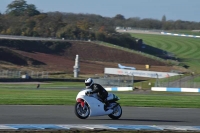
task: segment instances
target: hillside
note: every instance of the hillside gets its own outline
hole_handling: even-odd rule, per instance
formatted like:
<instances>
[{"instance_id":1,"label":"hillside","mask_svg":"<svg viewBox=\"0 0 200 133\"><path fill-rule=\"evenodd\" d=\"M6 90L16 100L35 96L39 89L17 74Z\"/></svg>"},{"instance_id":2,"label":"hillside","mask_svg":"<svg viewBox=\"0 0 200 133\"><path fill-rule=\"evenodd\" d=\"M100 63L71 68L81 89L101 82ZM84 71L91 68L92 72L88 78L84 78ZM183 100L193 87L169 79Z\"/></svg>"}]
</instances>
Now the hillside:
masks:
<instances>
[{"instance_id":1,"label":"hillside","mask_svg":"<svg viewBox=\"0 0 200 133\"><path fill-rule=\"evenodd\" d=\"M158 61L133 53L128 52L121 50L103 46L91 42L71 41L61 41L60 43L56 42L35 41L21 40L7 40L3 39L5 40L0 40L0 57L1 64L0 69L8 69L26 71L34 70L37 71L61 72L65 72L71 74L73 73L73 68L75 61L75 56L79 54L80 60L80 74L103 74L105 67L110 67L117 68L118 63L129 66L133 66L137 68L135 69L145 70L145 65L147 64L151 65L151 70L160 71L166 71L175 70L176 68L171 66L167 66L165 63Z\"/></svg>"},{"instance_id":2,"label":"hillside","mask_svg":"<svg viewBox=\"0 0 200 133\"><path fill-rule=\"evenodd\" d=\"M165 52L166 54L170 56L176 60L180 63L179 65L184 67L193 72L198 73L200 72L199 68L200 64L200 55L199 38L189 37L171 36L164 35L158 34L159 35L153 34L146 34L132 33L131 35L138 38L142 38L147 47L146 48L144 52L149 53L150 50L149 47L154 47L152 48L158 49ZM155 55L158 53L154 52L154 56Z\"/></svg>"}]
</instances>

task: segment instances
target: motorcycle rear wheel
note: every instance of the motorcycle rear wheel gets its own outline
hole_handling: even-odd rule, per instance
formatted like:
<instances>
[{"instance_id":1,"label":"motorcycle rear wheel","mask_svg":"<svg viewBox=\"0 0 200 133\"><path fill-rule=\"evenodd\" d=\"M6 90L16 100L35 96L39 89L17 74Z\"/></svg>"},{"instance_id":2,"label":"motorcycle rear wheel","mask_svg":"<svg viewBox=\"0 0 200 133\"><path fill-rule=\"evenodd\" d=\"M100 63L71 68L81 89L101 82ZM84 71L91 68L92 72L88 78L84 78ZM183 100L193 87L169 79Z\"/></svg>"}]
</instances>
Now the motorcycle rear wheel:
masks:
<instances>
[{"instance_id":1,"label":"motorcycle rear wheel","mask_svg":"<svg viewBox=\"0 0 200 133\"><path fill-rule=\"evenodd\" d=\"M81 105L81 103L77 102L75 105L75 110L74 111L77 117L81 119L85 119L89 117L88 116L90 115L90 108L87 103L86 105L85 103L84 109Z\"/></svg>"},{"instance_id":2,"label":"motorcycle rear wheel","mask_svg":"<svg viewBox=\"0 0 200 133\"><path fill-rule=\"evenodd\" d=\"M113 113L109 114L108 116L113 119L119 119L121 117L122 113L122 109L120 105L119 104L113 109Z\"/></svg>"}]
</instances>

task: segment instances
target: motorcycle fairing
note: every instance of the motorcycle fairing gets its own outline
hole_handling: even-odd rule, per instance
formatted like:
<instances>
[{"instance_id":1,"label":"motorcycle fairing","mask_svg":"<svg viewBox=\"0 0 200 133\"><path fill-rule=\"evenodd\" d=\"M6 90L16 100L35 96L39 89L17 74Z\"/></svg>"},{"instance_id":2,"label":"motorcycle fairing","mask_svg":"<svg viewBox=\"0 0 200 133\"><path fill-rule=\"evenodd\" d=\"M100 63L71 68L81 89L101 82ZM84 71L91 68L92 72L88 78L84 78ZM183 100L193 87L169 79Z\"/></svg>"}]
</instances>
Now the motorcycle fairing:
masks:
<instances>
[{"instance_id":1,"label":"motorcycle fairing","mask_svg":"<svg viewBox=\"0 0 200 133\"><path fill-rule=\"evenodd\" d=\"M83 90L80 92L79 93L76 98L76 100L78 100L78 98L82 105L82 100L85 101L86 101L90 108L90 116L98 116L111 114L113 111L114 110L110 109L106 111L104 109L104 103L103 103L97 99L96 100L96 96L97 95L93 94L94 97L89 96L85 95L86 92L92 89L85 89L87 90ZM85 103L83 102L84 103L83 105L83 107Z\"/></svg>"},{"instance_id":2,"label":"motorcycle fairing","mask_svg":"<svg viewBox=\"0 0 200 133\"><path fill-rule=\"evenodd\" d=\"M113 111L114 110L110 109L106 111L104 109L104 104L98 100L96 98L87 96L83 96L82 99L86 101L90 108L90 116L98 116L111 114Z\"/></svg>"}]
</instances>

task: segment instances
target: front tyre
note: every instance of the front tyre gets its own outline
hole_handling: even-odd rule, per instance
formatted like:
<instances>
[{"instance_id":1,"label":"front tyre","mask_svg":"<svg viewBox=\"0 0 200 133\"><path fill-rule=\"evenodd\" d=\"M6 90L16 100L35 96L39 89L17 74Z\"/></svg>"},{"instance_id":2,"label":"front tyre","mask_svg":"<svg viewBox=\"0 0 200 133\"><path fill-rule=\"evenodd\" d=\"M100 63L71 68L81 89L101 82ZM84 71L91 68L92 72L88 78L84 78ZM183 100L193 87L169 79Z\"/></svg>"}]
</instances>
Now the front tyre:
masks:
<instances>
[{"instance_id":1,"label":"front tyre","mask_svg":"<svg viewBox=\"0 0 200 133\"><path fill-rule=\"evenodd\" d=\"M75 105L75 110L74 111L77 117L81 119L86 119L90 114L90 109L88 105L88 104L85 103L84 107L82 107L80 102L77 102Z\"/></svg>"},{"instance_id":2,"label":"front tyre","mask_svg":"<svg viewBox=\"0 0 200 133\"><path fill-rule=\"evenodd\" d=\"M108 115L110 118L115 119L119 119L121 117L122 113L122 109L120 105L116 106L113 110L113 113Z\"/></svg>"}]
</instances>

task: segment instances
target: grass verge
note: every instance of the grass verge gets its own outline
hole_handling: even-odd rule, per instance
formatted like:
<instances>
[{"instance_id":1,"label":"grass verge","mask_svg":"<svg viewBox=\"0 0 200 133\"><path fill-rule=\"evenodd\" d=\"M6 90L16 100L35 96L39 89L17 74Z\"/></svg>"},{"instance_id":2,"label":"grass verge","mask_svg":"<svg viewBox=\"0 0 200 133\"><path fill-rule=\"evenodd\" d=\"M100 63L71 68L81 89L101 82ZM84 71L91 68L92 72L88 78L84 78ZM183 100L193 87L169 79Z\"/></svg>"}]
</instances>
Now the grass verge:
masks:
<instances>
[{"instance_id":1,"label":"grass verge","mask_svg":"<svg viewBox=\"0 0 200 133\"><path fill-rule=\"evenodd\" d=\"M0 105L74 105L76 101L76 96L77 94L83 87L82 83L71 83L67 84L63 83L64 87L65 88L60 88L61 83L56 82L58 83L50 84L43 84L45 87L37 89L38 88L31 88L30 86L26 85L22 88L23 85L17 85L13 84L5 85L8 87L6 87L1 84L0 89ZM119 103L123 106L149 107L163 107L186 108L200 108L200 98L198 93L182 93L156 92L152 92L145 90L147 91L140 92L142 93L136 91L124 92L109 92L116 94L120 99ZM51 89L47 88L53 85L55 87L53 88L49 88ZM75 86L70 86L70 85L74 85Z\"/></svg>"}]
</instances>

